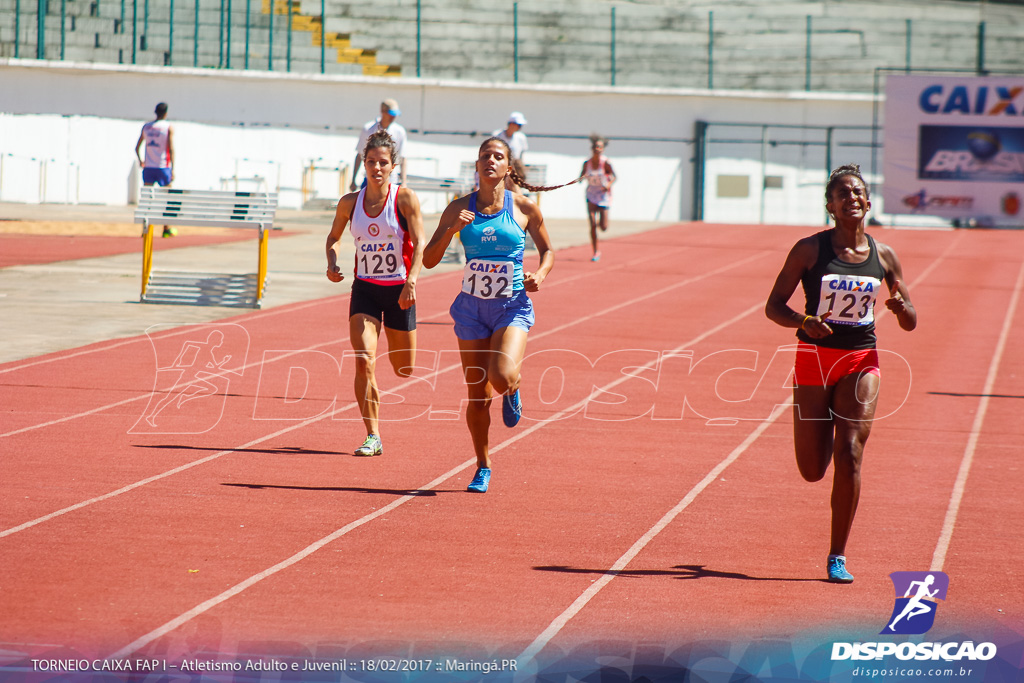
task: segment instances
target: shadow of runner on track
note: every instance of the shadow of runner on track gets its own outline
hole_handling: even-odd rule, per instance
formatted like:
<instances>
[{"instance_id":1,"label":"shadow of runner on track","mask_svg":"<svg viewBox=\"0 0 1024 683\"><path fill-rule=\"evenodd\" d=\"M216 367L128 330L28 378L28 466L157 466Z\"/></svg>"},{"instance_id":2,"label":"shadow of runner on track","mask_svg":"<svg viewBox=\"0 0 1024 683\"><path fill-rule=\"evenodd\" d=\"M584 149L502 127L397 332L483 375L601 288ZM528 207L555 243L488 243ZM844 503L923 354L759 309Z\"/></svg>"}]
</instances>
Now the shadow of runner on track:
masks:
<instances>
[{"instance_id":1,"label":"shadow of runner on track","mask_svg":"<svg viewBox=\"0 0 1024 683\"><path fill-rule=\"evenodd\" d=\"M403 496L428 497L436 496L440 493L465 493L465 489L447 490L391 489L362 487L331 487L259 484L232 483L226 482L222 486L253 489L265 489L333 492L349 492Z\"/></svg>"},{"instance_id":2,"label":"shadow of runner on track","mask_svg":"<svg viewBox=\"0 0 1024 683\"><path fill-rule=\"evenodd\" d=\"M249 453L277 455L331 455L352 456L352 452L344 451L332 451L307 449L302 447L285 447L261 449L255 448L237 448L229 447L225 448L166 444L132 444L133 448L149 449L188 450L210 452L226 452Z\"/></svg>"},{"instance_id":3,"label":"shadow of runner on track","mask_svg":"<svg viewBox=\"0 0 1024 683\"><path fill-rule=\"evenodd\" d=\"M564 573L592 574L620 576L627 578L637 578L649 576L666 576L680 579L725 578L749 581L810 582L828 582L824 579L765 577L757 577L735 572L728 572L708 569L703 565L677 565L667 570L626 570L590 569L553 565L534 567L534 570Z\"/></svg>"}]
</instances>

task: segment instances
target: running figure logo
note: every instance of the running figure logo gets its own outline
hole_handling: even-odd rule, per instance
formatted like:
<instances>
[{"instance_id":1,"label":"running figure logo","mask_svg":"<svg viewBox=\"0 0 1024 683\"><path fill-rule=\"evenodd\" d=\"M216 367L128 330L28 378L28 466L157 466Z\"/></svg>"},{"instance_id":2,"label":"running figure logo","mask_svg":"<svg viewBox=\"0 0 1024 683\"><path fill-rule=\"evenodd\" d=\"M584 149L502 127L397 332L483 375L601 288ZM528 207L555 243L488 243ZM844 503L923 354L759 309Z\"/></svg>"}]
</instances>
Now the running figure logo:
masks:
<instances>
[{"instance_id":1,"label":"running figure logo","mask_svg":"<svg viewBox=\"0 0 1024 683\"><path fill-rule=\"evenodd\" d=\"M182 340L180 335L156 335L152 329L148 332L156 355L157 366L153 392L142 416L131 429L129 433L172 434L203 433L215 427L221 420L232 375L240 376L244 367L249 341L247 332L238 325L222 324L212 330L206 325L199 327Z\"/></svg>"},{"instance_id":2,"label":"running figure logo","mask_svg":"<svg viewBox=\"0 0 1024 683\"><path fill-rule=\"evenodd\" d=\"M897 596L892 614L886 626L880 634L925 634L933 625L938 604L936 599L945 600L950 580L945 573L938 571L932 572L894 572L890 574Z\"/></svg>"}]
</instances>

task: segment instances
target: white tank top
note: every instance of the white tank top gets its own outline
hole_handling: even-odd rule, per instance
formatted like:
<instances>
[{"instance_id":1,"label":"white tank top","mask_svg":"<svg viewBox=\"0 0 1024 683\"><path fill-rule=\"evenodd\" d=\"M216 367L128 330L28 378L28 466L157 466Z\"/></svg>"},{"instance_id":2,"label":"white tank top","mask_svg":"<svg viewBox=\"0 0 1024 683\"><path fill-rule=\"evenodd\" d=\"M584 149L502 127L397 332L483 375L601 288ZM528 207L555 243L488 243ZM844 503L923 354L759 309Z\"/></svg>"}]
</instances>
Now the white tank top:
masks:
<instances>
[{"instance_id":1,"label":"white tank top","mask_svg":"<svg viewBox=\"0 0 1024 683\"><path fill-rule=\"evenodd\" d=\"M397 194L399 186L391 183L385 205L378 215L369 217L364 210L365 187L358 193L351 220L351 229L355 242L355 277L365 281L386 285L400 285L406 282L413 252L412 241L397 208Z\"/></svg>"},{"instance_id":2,"label":"white tank top","mask_svg":"<svg viewBox=\"0 0 1024 683\"><path fill-rule=\"evenodd\" d=\"M596 167L589 157L584 165L584 172L588 185L586 191L586 198L588 202L600 206L606 206L610 204L611 196L610 191L604 187L609 179L609 175L606 170L608 165L607 158L602 155L599 163Z\"/></svg>"},{"instance_id":3,"label":"white tank top","mask_svg":"<svg viewBox=\"0 0 1024 683\"><path fill-rule=\"evenodd\" d=\"M145 141L145 147L144 168L167 168L171 167L168 145L170 122L165 119L158 119L145 124L142 131Z\"/></svg>"}]
</instances>

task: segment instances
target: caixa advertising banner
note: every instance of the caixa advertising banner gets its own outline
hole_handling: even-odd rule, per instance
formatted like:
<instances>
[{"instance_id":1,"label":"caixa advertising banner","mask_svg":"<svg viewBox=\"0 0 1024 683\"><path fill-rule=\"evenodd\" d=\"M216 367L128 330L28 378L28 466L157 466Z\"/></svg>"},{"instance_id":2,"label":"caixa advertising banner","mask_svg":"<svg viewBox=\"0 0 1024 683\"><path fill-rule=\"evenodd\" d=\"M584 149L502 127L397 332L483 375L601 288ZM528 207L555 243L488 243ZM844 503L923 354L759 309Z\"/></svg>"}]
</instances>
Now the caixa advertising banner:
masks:
<instances>
[{"instance_id":1,"label":"caixa advertising banner","mask_svg":"<svg viewBox=\"0 0 1024 683\"><path fill-rule=\"evenodd\" d=\"M976 219L982 224L1024 226L1024 77L937 76L891 75L887 78L884 135L884 176L883 195L885 211L891 214L915 214L958 219Z\"/></svg>"}]
</instances>

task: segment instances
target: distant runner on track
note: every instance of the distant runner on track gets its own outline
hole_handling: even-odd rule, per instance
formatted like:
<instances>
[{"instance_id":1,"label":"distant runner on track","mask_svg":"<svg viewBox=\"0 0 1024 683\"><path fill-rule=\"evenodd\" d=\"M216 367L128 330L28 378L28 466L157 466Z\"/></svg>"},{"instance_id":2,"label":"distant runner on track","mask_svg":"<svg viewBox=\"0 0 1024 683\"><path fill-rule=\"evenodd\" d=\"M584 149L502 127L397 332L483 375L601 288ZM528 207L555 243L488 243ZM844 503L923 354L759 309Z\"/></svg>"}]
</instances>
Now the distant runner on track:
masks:
<instances>
[{"instance_id":1,"label":"distant runner on track","mask_svg":"<svg viewBox=\"0 0 1024 683\"><path fill-rule=\"evenodd\" d=\"M783 327L796 328L799 341L794 373L794 444L798 469L805 480L813 482L823 479L831 462L835 463L832 494L831 545L827 561L827 579L832 582L851 583L854 577L846 570L845 550L860 496L860 471L864 448L873 424L880 382L873 307L884 282L890 292L884 304L896 316L901 328L911 332L917 325L917 314L903 280L902 266L894 250L866 234L867 215L871 207L868 189L857 165L846 165L833 170L826 187L826 207L836 226L803 239L792 248L768 298L765 310L767 317ZM787 302L801 283L807 300L803 315L792 309Z\"/></svg>"},{"instance_id":2,"label":"distant runner on track","mask_svg":"<svg viewBox=\"0 0 1024 683\"><path fill-rule=\"evenodd\" d=\"M590 232L590 238L593 251L592 261L600 261L601 254L598 244L598 229L604 233L608 228L608 215L612 196L611 189L616 177L611 165L603 153L608 143L606 139L595 133L590 136L592 156L583 163L581 175L587 178L586 200Z\"/></svg>"}]
</instances>

